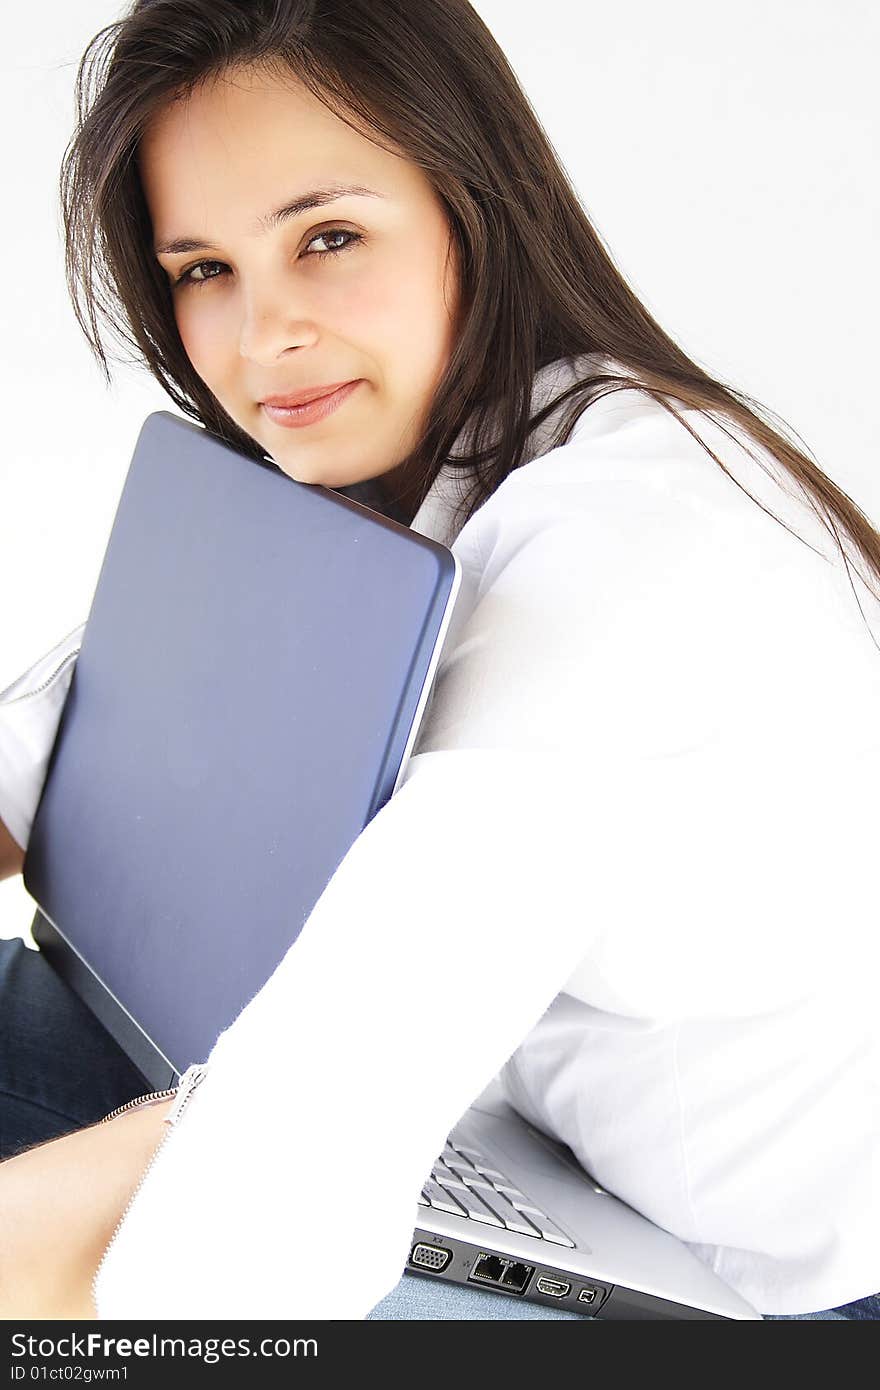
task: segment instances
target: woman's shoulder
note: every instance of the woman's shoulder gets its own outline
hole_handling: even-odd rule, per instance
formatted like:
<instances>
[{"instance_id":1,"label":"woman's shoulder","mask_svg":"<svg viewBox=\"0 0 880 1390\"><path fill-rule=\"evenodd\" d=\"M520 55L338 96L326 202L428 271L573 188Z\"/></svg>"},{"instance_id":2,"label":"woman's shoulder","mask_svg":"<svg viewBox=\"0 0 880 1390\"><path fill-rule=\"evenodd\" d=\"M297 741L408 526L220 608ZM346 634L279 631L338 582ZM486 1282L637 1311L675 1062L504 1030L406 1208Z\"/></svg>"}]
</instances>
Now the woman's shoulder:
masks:
<instances>
[{"instance_id":1,"label":"woman's shoulder","mask_svg":"<svg viewBox=\"0 0 880 1390\"><path fill-rule=\"evenodd\" d=\"M495 493L504 498L518 488L557 493L560 506L591 505L598 488L622 484L621 502L636 489L667 493L684 506L695 506L705 515L751 517L755 507L744 486L762 503L770 501L814 515L802 490L778 459L730 419L715 419L706 412L671 401L670 408L636 382L608 392L590 403L575 421L568 440L556 447L551 444L512 472Z\"/></svg>"},{"instance_id":2,"label":"woman's shoulder","mask_svg":"<svg viewBox=\"0 0 880 1390\"><path fill-rule=\"evenodd\" d=\"M481 532L520 534L523 526L542 527L567 520L587 524L598 515L626 527L630 535L650 545L663 540L656 532L662 526L676 545L708 539L728 552L773 567L796 562L842 564L836 543L807 493L776 455L731 420L671 402L672 410L635 382L629 386L606 393L586 407L574 424L568 440L533 457L510 474L472 517Z\"/></svg>"},{"instance_id":3,"label":"woman's shoulder","mask_svg":"<svg viewBox=\"0 0 880 1390\"><path fill-rule=\"evenodd\" d=\"M702 586L704 617L711 619L711 605L742 620L751 611L765 623L775 610L778 622L817 635L824 616L829 627L877 650L864 619L880 635L880 603L844 561L835 541L798 482L769 450L732 422L675 404L678 417L636 385L601 397L584 411L567 442L534 458L510 474L470 520L460 536L470 558L480 569L483 593L511 561L532 566L537 586L564 563L573 581L615 580L617 595L637 599L647 622L659 603L674 604L682 614L696 602L692 589ZM551 550L560 554L551 568L546 559Z\"/></svg>"}]
</instances>

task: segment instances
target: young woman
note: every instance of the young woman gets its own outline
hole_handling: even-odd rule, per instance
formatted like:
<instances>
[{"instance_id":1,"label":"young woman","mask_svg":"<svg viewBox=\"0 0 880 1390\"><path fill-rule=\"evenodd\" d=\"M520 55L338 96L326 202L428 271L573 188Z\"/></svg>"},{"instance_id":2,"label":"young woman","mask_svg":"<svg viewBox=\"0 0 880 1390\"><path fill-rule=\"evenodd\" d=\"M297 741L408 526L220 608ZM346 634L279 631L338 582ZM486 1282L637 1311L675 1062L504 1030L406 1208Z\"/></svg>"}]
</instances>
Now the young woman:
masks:
<instances>
[{"instance_id":1,"label":"young woman","mask_svg":"<svg viewBox=\"0 0 880 1390\"><path fill-rule=\"evenodd\" d=\"M496 1073L521 1114L568 1144L599 1183L678 1236L766 1316L875 1317L878 1265L876 1026L870 786L878 766L880 538L853 502L740 393L699 369L646 312L605 253L501 52L466 0L141 0L89 45L79 75L80 122L61 171L69 281L78 319L106 373L100 313L132 344L180 409L257 460L268 454L289 477L346 491L456 549L464 570L462 595L406 782L354 843L277 972L222 1035L154 1163L170 1100L95 1124L144 1085L36 953L2 942L2 1308L5 1316L197 1317L554 1316L511 1299L403 1276L420 1188L455 1122ZM83 628L77 629L0 698L0 864L20 868ZM359 1236L370 1257L350 1280L338 1277L352 1164L373 1193ZM431 995L456 1024L437 1033L414 1026L429 966ZM319 395L325 405L296 412L289 398Z\"/></svg>"}]
</instances>

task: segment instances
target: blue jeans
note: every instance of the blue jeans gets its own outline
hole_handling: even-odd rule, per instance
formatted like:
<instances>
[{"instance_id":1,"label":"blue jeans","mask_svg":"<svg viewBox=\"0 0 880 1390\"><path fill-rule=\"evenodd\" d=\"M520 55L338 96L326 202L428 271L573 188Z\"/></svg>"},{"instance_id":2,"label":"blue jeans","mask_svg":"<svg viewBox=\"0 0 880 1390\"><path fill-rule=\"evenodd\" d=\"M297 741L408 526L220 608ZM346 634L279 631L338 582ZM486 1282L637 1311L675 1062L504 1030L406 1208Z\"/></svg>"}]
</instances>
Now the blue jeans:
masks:
<instances>
[{"instance_id":1,"label":"blue jeans","mask_svg":"<svg viewBox=\"0 0 880 1390\"><path fill-rule=\"evenodd\" d=\"M25 946L20 939L0 940L0 1161L21 1150L92 1124L123 1103L153 1089L99 1022L55 973L39 952ZM368 1318L386 1320L489 1320L586 1319L575 1313L536 1305L491 1290L470 1288L404 1272L399 1284L368 1313ZM793 1316L794 1320L831 1319L880 1320L880 1294L841 1307Z\"/></svg>"}]
</instances>

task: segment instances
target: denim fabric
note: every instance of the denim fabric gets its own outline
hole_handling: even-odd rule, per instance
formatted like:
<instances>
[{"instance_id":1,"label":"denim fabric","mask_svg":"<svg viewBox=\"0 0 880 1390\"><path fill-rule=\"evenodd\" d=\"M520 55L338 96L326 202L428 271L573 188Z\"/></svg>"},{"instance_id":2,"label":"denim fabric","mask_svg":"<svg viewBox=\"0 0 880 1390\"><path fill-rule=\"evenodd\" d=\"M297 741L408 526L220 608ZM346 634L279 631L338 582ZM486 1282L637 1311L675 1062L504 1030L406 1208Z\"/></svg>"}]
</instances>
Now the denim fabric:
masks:
<instances>
[{"instance_id":1,"label":"denim fabric","mask_svg":"<svg viewBox=\"0 0 880 1390\"><path fill-rule=\"evenodd\" d=\"M76 995L60 980L41 954L17 939L0 941L0 1160L23 1149L95 1123L120 1104L153 1089Z\"/></svg>"},{"instance_id":2,"label":"denim fabric","mask_svg":"<svg viewBox=\"0 0 880 1390\"><path fill-rule=\"evenodd\" d=\"M518 1319L574 1318L589 1322L579 1314L532 1304L489 1290L473 1289L404 1273L400 1283L366 1316L386 1320L418 1319L483 1320ZM880 1295L872 1295L864 1299L837 1308L792 1315L763 1315L764 1320L880 1320Z\"/></svg>"},{"instance_id":3,"label":"denim fabric","mask_svg":"<svg viewBox=\"0 0 880 1390\"><path fill-rule=\"evenodd\" d=\"M38 952L26 947L20 939L0 940L0 1160L33 1145L97 1122L116 1107L153 1089L111 1037ZM575 1313L534 1304L492 1290L471 1288L405 1272L397 1286L370 1311L367 1318L385 1320L489 1320L586 1319ZM841 1307L768 1320L880 1320L880 1294Z\"/></svg>"}]
</instances>

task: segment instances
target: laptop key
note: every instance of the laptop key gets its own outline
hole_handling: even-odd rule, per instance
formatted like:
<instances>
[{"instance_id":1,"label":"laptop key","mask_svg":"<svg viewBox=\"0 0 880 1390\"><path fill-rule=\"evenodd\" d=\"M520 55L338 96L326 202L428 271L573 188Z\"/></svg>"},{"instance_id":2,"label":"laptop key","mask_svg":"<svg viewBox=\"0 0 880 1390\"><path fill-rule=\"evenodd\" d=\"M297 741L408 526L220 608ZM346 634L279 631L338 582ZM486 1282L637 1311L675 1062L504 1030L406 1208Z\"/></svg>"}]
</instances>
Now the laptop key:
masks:
<instances>
[{"instance_id":1,"label":"laptop key","mask_svg":"<svg viewBox=\"0 0 880 1390\"><path fill-rule=\"evenodd\" d=\"M522 1191L511 1184L506 1182L497 1182L493 1184L497 1190L507 1197L512 1203L518 1207L531 1205L530 1199Z\"/></svg>"},{"instance_id":2,"label":"laptop key","mask_svg":"<svg viewBox=\"0 0 880 1390\"><path fill-rule=\"evenodd\" d=\"M462 1170L465 1162L469 1162L473 1169L489 1180L496 1188L500 1186L511 1185L508 1176L490 1164L489 1160L484 1156L480 1155L473 1149L471 1158L467 1160L461 1159L458 1166ZM454 1163L449 1163L449 1167L455 1167Z\"/></svg>"},{"instance_id":3,"label":"laptop key","mask_svg":"<svg viewBox=\"0 0 880 1390\"><path fill-rule=\"evenodd\" d=\"M455 1187L459 1187L464 1185L462 1178L458 1173L451 1170L441 1161L437 1161L434 1166L432 1174L432 1179L445 1185L448 1184ZM471 1170L473 1176L477 1176L474 1170Z\"/></svg>"},{"instance_id":4,"label":"laptop key","mask_svg":"<svg viewBox=\"0 0 880 1390\"><path fill-rule=\"evenodd\" d=\"M469 1145L450 1139L449 1143L456 1152L475 1163L480 1162L484 1163L488 1161L484 1154Z\"/></svg>"},{"instance_id":5,"label":"laptop key","mask_svg":"<svg viewBox=\"0 0 880 1390\"><path fill-rule=\"evenodd\" d=\"M525 1211L532 1215L541 1216L545 1215L541 1209L537 1208L531 1200L523 1194L516 1195L512 1195L506 1189L504 1194L518 1210Z\"/></svg>"},{"instance_id":6,"label":"laptop key","mask_svg":"<svg viewBox=\"0 0 880 1390\"><path fill-rule=\"evenodd\" d=\"M559 1229L552 1220L537 1208L514 1201L513 1205L533 1224L537 1227L542 1237L553 1243L573 1248L575 1243Z\"/></svg>"},{"instance_id":7,"label":"laptop key","mask_svg":"<svg viewBox=\"0 0 880 1390\"><path fill-rule=\"evenodd\" d=\"M479 1222L497 1227L503 1228L503 1221L481 1201L477 1194L466 1187L455 1187L454 1192L455 1200L459 1202L461 1206L466 1208L467 1214L473 1219Z\"/></svg>"},{"instance_id":8,"label":"laptop key","mask_svg":"<svg viewBox=\"0 0 880 1390\"><path fill-rule=\"evenodd\" d=\"M458 1157L457 1153L451 1146L447 1144L439 1156L440 1160L447 1163L449 1159Z\"/></svg>"},{"instance_id":9,"label":"laptop key","mask_svg":"<svg viewBox=\"0 0 880 1390\"><path fill-rule=\"evenodd\" d=\"M474 1163L475 1170L491 1181L495 1185L504 1185L508 1182L506 1175L497 1170L480 1163Z\"/></svg>"},{"instance_id":10,"label":"laptop key","mask_svg":"<svg viewBox=\"0 0 880 1390\"><path fill-rule=\"evenodd\" d=\"M475 1166L468 1160L453 1152L445 1153L441 1160L451 1170L468 1174L474 1174L476 1171Z\"/></svg>"},{"instance_id":11,"label":"laptop key","mask_svg":"<svg viewBox=\"0 0 880 1390\"><path fill-rule=\"evenodd\" d=\"M495 1193L503 1197L538 1230L543 1238L553 1243L573 1248L575 1243L560 1230L550 1218L533 1204L527 1196L509 1182L506 1176L491 1166L486 1155L465 1141L460 1143L454 1134L448 1137L447 1147L451 1147L458 1153L471 1160L477 1172L484 1178L488 1177L493 1185ZM468 1186L475 1187L474 1181L469 1181Z\"/></svg>"},{"instance_id":12,"label":"laptop key","mask_svg":"<svg viewBox=\"0 0 880 1390\"><path fill-rule=\"evenodd\" d=\"M474 1183L469 1183L479 1196L496 1214L500 1218L507 1229L517 1233L541 1239L541 1233L525 1214L520 1212L498 1192L493 1189Z\"/></svg>"},{"instance_id":13,"label":"laptop key","mask_svg":"<svg viewBox=\"0 0 880 1390\"><path fill-rule=\"evenodd\" d=\"M421 1206L431 1206L430 1202L423 1191L422 1191L419 1196L417 1204Z\"/></svg>"},{"instance_id":14,"label":"laptop key","mask_svg":"<svg viewBox=\"0 0 880 1390\"><path fill-rule=\"evenodd\" d=\"M453 1196L438 1184L429 1179L424 1188L424 1194L428 1197L430 1205L448 1213L461 1216L468 1214L463 1204L456 1202Z\"/></svg>"},{"instance_id":15,"label":"laptop key","mask_svg":"<svg viewBox=\"0 0 880 1390\"><path fill-rule=\"evenodd\" d=\"M528 1219L533 1219L540 1228L540 1234L546 1241L570 1248L574 1248L574 1242L568 1237L546 1217L536 1217L529 1216Z\"/></svg>"},{"instance_id":16,"label":"laptop key","mask_svg":"<svg viewBox=\"0 0 880 1390\"><path fill-rule=\"evenodd\" d=\"M496 1191L491 1182L475 1171L468 1175L466 1174L456 1175L456 1179L460 1185L464 1185L482 1191Z\"/></svg>"}]
</instances>

